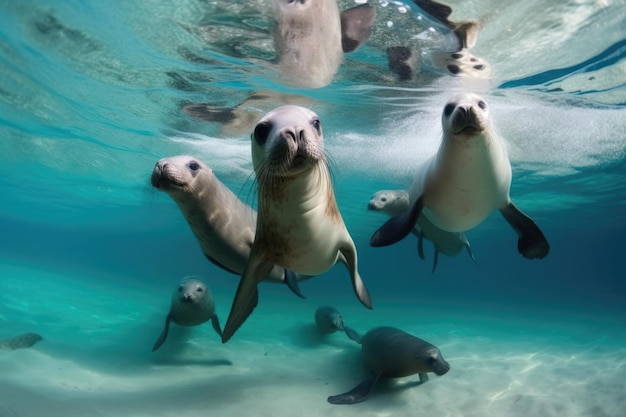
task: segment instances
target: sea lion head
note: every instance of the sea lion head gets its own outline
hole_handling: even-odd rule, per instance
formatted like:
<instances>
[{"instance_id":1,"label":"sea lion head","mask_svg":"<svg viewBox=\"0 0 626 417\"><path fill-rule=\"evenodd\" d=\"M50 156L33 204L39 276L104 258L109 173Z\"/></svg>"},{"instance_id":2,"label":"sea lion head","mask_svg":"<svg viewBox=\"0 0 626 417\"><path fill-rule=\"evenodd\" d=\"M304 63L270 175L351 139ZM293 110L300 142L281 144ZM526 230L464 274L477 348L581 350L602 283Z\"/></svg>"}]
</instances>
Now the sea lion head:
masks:
<instances>
[{"instance_id":1,"label":"sea lion head","mask_svg":"<svg viewBox=\"0 0 626 417\"><path fill-rule=\"evenodd\" d=\"M308 171L315 166L326 161L324 153L322 128L319 116L315 112L299 106L291 105L286 105L277 108L266 114L257 124L251 136L253 165L260 182L267 175L283 177L292 177Z\"/></svg>"},{"instance_id":2,"label":"sea lion head","mask_svg":"<svg viewBox=\"0 0 626 417\"><path fill-rule=\"evenodd\" d=\"M444 107L442 115L442 124L444 136L453 135L465 135L470 136L488 129L490 124L489 108L485 100L475 94L462 93L454 96L449 100Z\"/></svg>"},{"instance_id":3,"label":"sea lion head","mask_svg":"<svg viewBox=\"0 0 626 417\"><path fill-rule=\"evenodd\" d=\"M213 177L213 171L201 161L191 156L181 155L160 159L155 165L150 179L152 186L171 195L179 193L194 193L202 187L202 178Z\"/></svg>"},{"instance_id":4,"label":"sea lion head","mask_svg":"<svg viewBox=\"0 0 626 417\"><path fill-rule=\"evenodd\" d=\"M440 376L445 374L450 370L450 366L448 362L444 359L440 352L438 348L433 347L424 354L424 353L416 355L416 359L424 362L428 369L432 370L436 375Z\"/></svg>"},{"instance_id":5,"label":"sea lion head","mask_svg":"<svg viewBox=\"0 0 626 417\"><path fill-rule=\"evenodd\" d=\"M368 204L368 210L377 211L381 211L391 216L394 216L402 213L409 209L409 197L407 192L403 190L380 190L372 196Z\"/></svg>"},{"instance_id":6,"label":"sea lion head","mask_svg":"<svg viewBox=\"0 0 626 417\"><path fill-rule=\"evenodd\" d=\"M202 281L192 278L184 278L173 295L173 299L178 303L185 305L199 304L207 294L208 288Z\"/></svg>"}]
</instances>

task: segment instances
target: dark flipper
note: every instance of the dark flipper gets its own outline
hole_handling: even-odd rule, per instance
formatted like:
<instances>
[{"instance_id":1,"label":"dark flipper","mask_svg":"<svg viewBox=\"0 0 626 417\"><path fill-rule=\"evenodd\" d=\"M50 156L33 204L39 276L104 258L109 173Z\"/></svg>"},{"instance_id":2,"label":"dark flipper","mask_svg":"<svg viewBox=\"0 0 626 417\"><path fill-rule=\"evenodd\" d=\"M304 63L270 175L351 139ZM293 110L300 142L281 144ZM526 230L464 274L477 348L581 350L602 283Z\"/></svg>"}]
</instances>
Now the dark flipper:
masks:
<instances>
[{"instance_id":1,"label":"dark flipper","mask_svg":"<svg viewBox=\"0 0 626 417\"><path fill-rule=\"evenodd\" d=\"M161 334L153 346L152 351L153 352L160 348L160 346L164 343L167 338L169 330L169 325L171 320L171 316L168 314L166 317L165 321L165 325L163 330Z\"/></svg>"},{"instance_id":2,"label":"dark flipper","mask_svg":"<svg viewBox=\"0 0 626 417\"><path fill-rule=\"evenodd\" d=\"M211 318L211 323L213 328L220 337L224 336L223 335L222 330L220 325L218 316L215 313Z\"/></svg>"},{"instance_id":3,"label":"dark flipper","mask_svg":"<svg viewBox=\"0 0 626 417\"><path fill-rule=\"evenodd\" d=\"M372 27L375 21L376 15L376 9L372 6L368 4L363 4L344 11L341 14L342 42L342 47L344 52L351 52L359 48L362 44L366 42L370 35Z\"/></svg>"},{"instance_id":4,"label":"dark flipper","mask_svg":"<svg viewBox=\"0 0 626 417\"><path fill-rule=\"evenodd\" d=\"M373 388L379 379L381 374L377 374L376 376L369 380L364 381L351 390L345 393L333 396L329 396L327 399L328 402L332 404L354 404L359 403L366 400L371 394Z\"/></svg>"},{"instance_id":5,"label":"dark flipper","mask_svg":"<svg viewBox=\"0 0 626 417\"><path fill-rule=\"evenodd\" d=\"M388 246L401 240L409 234L415 225L418 218L423 208L424 200L423 193L413 204L410 209L402 214L392 217L374 233L370 240L370 245L374 247Z\"/></svg>"},{"instance_id":6,"label":"dark flipper","mask_svg":"<svg viewBox=\"0 0 626 417\"><path fill-rule=\"evenodd\" d=\"M273 267L273 264L261 261L254 255L254 248L243 275L239 283L229 316L223 331L222 339L222 343L226 343L234 334L250 315L258 303L258 293L257 284L267 276Z\"/></svg>"},{"instance_id":7,"label":"dark flipper","mask_svg":"<svg viewBox=\"0 0 626 417\"><path fill-rule=\"evenodd\" d=\"M186 104L182 109L185 113L197 119L213 122L225 123L234 120L236 117L232 109L219 108L219 107L208 104Z\"/></svg>"},{"instance_id":8,"label":"dark flipper","mask_svg":"<svg viewBox=\"0 0 626 417\"><path fill-rule=\"evenodd\" d=\"M417 235L418 237L418 256L423 260L425 259L423 247L424 234L421 232Z\"/></svg>"},{"instance_id":9,"label":"dark flipper","mask_svg":"<svg viewBox=\"0 0 626 417\"><path fill-rule=\"evenodd\" d=\"M434 273L438 264L438 259L439 251L436 249L435 248L434 259L433 265L431 273L435 274Z\"/></svg>"},{"instance_id":10,"label":"dark flipper","mask_svg":"<svg viewBox=\"0 0 626 417\"><path fill-rule=\"evenodd\" d=\"M303 299L307 298L302 294L300 290L298 281L297 274L292 271L286 270L285 268L284 275L285 283L294 294Z\"/></svg>"},{"instance_id":11,"label":"dark flipper","mask_svg":"<svg viewBox=\"0 0 626 417\"><path fill-rule=\"evenodd\" d=\"M405 81L410 80L414 77L416 64L417 60L417 56L412 49L404 46L387 47L386 54L387 52L388 65L391 71L397 75L400 81Z\"/></svg>"},{"instance_id":12,"label":"dark flipper","mask_svg":"<svg viewBox=\"0 0 626 417\"><path fill-rule=\"evenodd\" d=\"M507 206L499 210L506 220L513 228L519 237L518 242L518 250L525 258L532 259L536 258L541 259L545 257L549 251L549 244L541 231L534 221L515 206L512 201Z\"/></svg>"},{"instance_id":13,"label":"dark flipper","mask_svg":"<svg viewBox=\"0 0 626 417\"><path fill-rule=\"evenodd\" d=\"M354 330L346 326L344 326L343 330L349 338L359 344L361 344L361 336Z\"/></svg>"}]
</instances>

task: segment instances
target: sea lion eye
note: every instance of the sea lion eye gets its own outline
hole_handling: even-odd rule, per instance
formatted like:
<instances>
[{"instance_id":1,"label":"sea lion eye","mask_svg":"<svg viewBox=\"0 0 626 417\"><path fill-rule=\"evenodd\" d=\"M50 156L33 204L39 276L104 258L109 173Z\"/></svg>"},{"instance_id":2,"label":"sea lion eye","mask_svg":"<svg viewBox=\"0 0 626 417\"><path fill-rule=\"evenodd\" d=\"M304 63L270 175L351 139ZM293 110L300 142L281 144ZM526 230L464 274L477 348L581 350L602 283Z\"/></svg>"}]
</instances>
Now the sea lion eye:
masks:
<instances>
[{"instance_id":1,"label":"sea lion eye","mask_svg":"<svg viewBox=\"0 0 626 417\"><path fill-rule=\"evenodd\" d=\"M180 285L178 289L179 292L183 291L183 285Z\"/></svg>"},{"instance_id":2,"label":"sea lion eye","mask_svg":"<svg viewBox=\"0 0 626 417\"><path fill-rule=\"evenodd\" d=\"M268 122L262 122L257 124L254 131L253 136L256 142L260 145L264 145L268 138L272 125Z\"/></svg>"},{"instance_id":3,"label":"sea lion eye","mask_svg":"<svg viewBox=\"0 0 626 417\"><path fill-rule=\"evenodd\" d=\"M311 124L317 132L319 134L321 134L321 123L319 119L318 118L314 118L311 122Z\"/></svg>"},{"instance_id":4,"label":"sea lion eye","mask_svg":"<svg viewBox=\"0 0 626 417\"><path fill-rule=\"evenodd\" d=\"M382 202L386 202L387 200L387 198L386 197L382 197L381 200Z\"/></svg>"},{"instance_id":5,"label":"sea lion eye","mask_svg":"<svg viewBox=\"0 0 626 417\"><path fill-rule=\"evenodd\" d=\"M481 109L485 110L487 106L485 102L482 100L481 99L478 103L478 105Z\"/></svg>"},{"instance_id":6,"label":"sea lion eye","mask_svg":"<svg viewBox=\"0 0 626 417\"><path fill-rule=\"evenodd\" d=\"M190 169L195 172L196 170L197 172L200 168L200 165L195 161L193 161L188 164L189 169Z\"/></svg>"},{"instance_id":7,"label":"sea lion eye","mask_svg":"<svg viewBox=\"0 0 626 417\"><path fill-rule=\"evenodd\" d=\"M196 291L199 292L203 292L203 288L202 287L198 287Z\"/></svg>"},{"instance_id":8,"label":"sea lion eye","mask_svg":"<svg viewBox=\"0 0 626 417\"><path fill-rule=\"evenodd\" d=\"M444 116L448 117L449 116L451 115L454 110L456 106L452 103L448 103L444 108Z\"/></svg>"}]
</instances>

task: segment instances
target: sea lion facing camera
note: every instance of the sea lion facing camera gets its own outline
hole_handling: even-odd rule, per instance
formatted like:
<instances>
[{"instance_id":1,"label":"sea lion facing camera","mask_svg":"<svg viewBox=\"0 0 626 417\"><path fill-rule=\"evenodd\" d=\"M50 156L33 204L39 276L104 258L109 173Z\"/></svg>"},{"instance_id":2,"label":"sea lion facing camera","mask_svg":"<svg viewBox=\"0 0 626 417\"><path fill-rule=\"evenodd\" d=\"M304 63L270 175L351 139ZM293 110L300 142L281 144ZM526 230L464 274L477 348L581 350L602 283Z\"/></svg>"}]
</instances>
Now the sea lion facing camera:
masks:
<instances>
[{"instance_id":1,"label":"sea lion facing camera","mask_svg":"<svg viewBox=\"0 0 626 417\"><path fill-rule=\"evenodd\" d=\"M422 212L436 227L451 232L464 232L480 224L494 209L498 209L518 235L518 250L526 259L544 258L549 253L549 245L542 232L532 219L519 210L512 202L509 193L512 176L511 166L502 139L495 128L486 102L479 95L463 93L454 96L446 103L442 115L443 137L438 151L420 167L413 180L409 192L412 207L403 214L393 217L374 233L370 241L372 246L385 246L395 243L410 233Z\"/></svg>"},{"instance_id":2,"label":"sea lion facing camera","mask_svg":"<svg viewBox=\"0 0 626 417\"><path fill-rule=\"evenodd\" d=\"M258 207L257 232L249 260L237 290L224 331L223 342L227 342L255 308L258 302L257 284L268 274L274 264L305 275L318 275L327 271L339 261L345 264L349 271L355 293L360 301L368 308L372 306L369 294L359 275L356 246L346 228L336 202L329 169L324 152L322 129L320 118L312 111L298 106L289 105L279 107L265 115L256 126L252 136L252 158L258 184Z\"/></svg>"},{"instance_id":3,"label":"sea lion facing camera","mask_svg":"<svg viewBox=\"0 0 626 417\"><path fill-rule=\"evenodd\" d=\"M357 332L345 325L342 315L335 308L328 306L317 308L314 316L317 329L324 334L330 334L339 331L343 331L352 340L358 343L361 343L361 337Z\"/></svg>"}]
</instances>

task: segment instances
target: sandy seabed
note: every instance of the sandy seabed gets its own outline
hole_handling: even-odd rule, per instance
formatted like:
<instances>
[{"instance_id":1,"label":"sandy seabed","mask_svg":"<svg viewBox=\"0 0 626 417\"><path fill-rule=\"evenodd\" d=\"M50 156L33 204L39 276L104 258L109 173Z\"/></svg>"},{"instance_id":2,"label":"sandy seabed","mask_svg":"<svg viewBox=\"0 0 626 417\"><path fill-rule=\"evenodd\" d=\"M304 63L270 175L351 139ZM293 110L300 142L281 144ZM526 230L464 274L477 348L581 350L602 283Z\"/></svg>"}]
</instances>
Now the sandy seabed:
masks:
<instances>
[{"instance_id":1,"label":"sandy seabed","mask_svg":"<svg viewBox=\"0 0 626 417\"><path fill-rule=\"evenodd\" d=\"M79 416L275 416L451 416L622 417L626 406L626 331L619 321L561 315L490 314L464 310L408 306L382 300L374 311L367 313L353 300L339 307L348 325L361 332L380 325L393 325L437 345L452 368L444 377L431 376L426 385L412 386L418 376L380 382L369 400L357 405L330 405L325 398L347 391L369 376L362 364L359 346L340 333L323 336L316 332L312 317L321 300L263 297L256 311L229 343L223 345L208 324L189 329L173 326L162 349L152 354L149 350L160 332L170 294L100 291L94 298L94 287L43 275L37 285L47 297L29 300L32 289L22 288L24 269L4 271L2 285L1 339L31 330L42 334L44 340L27 349L0 351L0 417ZM229 305L217 305L224 324Z\"/></svg>"}]
</instances>

